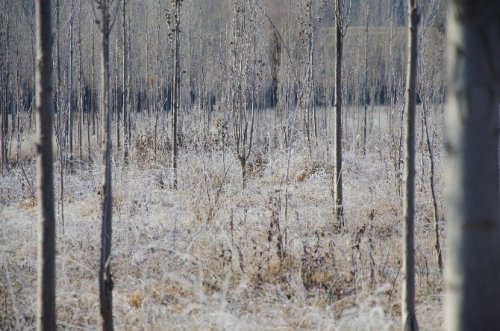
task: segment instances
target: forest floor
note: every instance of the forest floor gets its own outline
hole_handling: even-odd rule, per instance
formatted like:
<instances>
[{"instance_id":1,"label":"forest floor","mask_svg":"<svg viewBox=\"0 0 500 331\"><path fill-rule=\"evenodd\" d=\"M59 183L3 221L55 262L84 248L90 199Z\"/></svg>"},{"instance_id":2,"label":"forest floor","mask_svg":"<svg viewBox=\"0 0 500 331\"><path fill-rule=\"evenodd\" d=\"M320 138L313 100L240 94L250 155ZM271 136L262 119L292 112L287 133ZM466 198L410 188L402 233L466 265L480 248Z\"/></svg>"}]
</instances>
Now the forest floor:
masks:
<instances>
[{"instance_id":1,"label":"forest floor","mask_svg":"<svg viewBox=\"0 0 500 331\"><path fill-rule=\"evenodd\" d=\"M240 164L231 144L201 144L191 132L180 150L177 191L171 188L172 176L167 149L158 147L168 145L165 132L154 134L147 123L135 131L129 164L125 165L118 153L113 164L113 249L111 267L114 280L114 317L116 330L289 330L304 329L327 330L400 330L402 242L402 199L398 193L398 173L394 166L396 133L391 136L387 125L373 125L369 133L367 155L361 155L354 122L346 126L344 170L345 228L339 229L335 222L332 193L332 139L324 136L308 148L307 140L298 138L287 148L270 146L263 119L251 155L246 188L242 187ZM88 163L85 159L64 170L64 224L61 215L59 160L55 164L57 226L57 298L58 324L61 329L97 329L100 324L97 275L100 249L101 162ZM25 329L34 327L36 310L37 202L32 190L35 174L31 141L28 137L23 143L25 159L5 172L0 181L0 329ZM416 267L417 317L422 330L442 329L442 277L437 265L434 249L434 229L426 149L419 145L417 168ZM440 197L442 189L442 149L439 136L436 140L436 183ZM95 151L94 160L100 161L99 153ZM154 135L159 143L151 143Z\"/></svg>"}]
</instances>

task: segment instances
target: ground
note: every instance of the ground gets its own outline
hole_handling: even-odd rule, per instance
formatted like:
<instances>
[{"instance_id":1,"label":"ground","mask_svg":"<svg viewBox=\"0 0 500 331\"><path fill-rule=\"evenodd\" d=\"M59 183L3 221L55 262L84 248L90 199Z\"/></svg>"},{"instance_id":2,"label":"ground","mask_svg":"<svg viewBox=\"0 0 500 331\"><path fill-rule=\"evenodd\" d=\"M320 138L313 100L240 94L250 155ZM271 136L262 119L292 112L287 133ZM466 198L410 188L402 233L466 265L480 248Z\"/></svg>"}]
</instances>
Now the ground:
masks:
<instances>
[{"instance_id":1,"label":"ground","mask_svg":"<svg viewBox=\"0 0 500 331\"><path fill-rule=\"evenodd\" d=\"M112 264L115 326L119 330L279 330L305 329L328 330L400 330L402 199L398 193L399 179L396 158L398 129L390 129L388 109L371 118L367 156L361 156L358 116L347 117L344 150L345 228L336 226L332 194L332 141L327 135L321 135L309 145L299 134L288 147L273 138L272 116L266 113L258 116L246 187L242 187L240 164L234 150L229 129L227 145L213 138L216 125L201 136L196 125L184 120L184 139L179 158L179 188L173 190L166 119L155 134L153 125L145 120L134 131L130 160L126 166L121 149L116 149L113 165L113 243ZM93 144L93 163L88 163L88 154L64 170L64 223L61 210L59 158L55 164L57 227L57 318L60 329L95 329L99 327L98 277L102 169L99 146ZM0 329L34 328L36 305L37 200L33 192L35 177L32 137L26 135L21 145L21 161L17 162L14 142L11 164L0 179ZM417 317L422 330L442 329L442 277L437 265L434 249L434 228L428 169L428 151L418 137L416 245ZM442 151L440 134L435 133L436 183L440 198L442 189ZM441 116L435 115L435 132L441 127Z\"/></svg>"}]
</instances>

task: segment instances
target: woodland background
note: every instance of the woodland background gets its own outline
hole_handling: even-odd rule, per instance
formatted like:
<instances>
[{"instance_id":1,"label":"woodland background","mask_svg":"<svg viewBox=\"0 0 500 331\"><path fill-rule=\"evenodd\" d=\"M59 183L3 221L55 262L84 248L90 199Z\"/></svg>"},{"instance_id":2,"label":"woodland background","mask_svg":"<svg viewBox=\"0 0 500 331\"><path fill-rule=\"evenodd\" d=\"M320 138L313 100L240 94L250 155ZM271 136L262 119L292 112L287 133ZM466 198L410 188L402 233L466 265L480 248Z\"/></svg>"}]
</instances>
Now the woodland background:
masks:
<instances>
[{"instance_id":1,"label":"woodland background","mask_svg":"<svg viewBox=\"0 0 500 331\"><path fill-rule=\"evenodd\" d=\"M354 0L344 2L345 30L342 69L344 214L339 224L333 192L335 53L335 15L331 1L277 0L183 0L179 18L179 55L176 62L173 2L162 0L126 0L126 11L121 0L112 12L114 23L110 36L110 103L113 119L113 240L114 316L117 329L393 329L399 327L402 253L403 117L407 52L406 1L394 0ZM103 114L99 109L101 36L92 2L85 0L53 1L54 51L54 169L57 221L57 325L64 329L93 329L99 325L98 284L102 164ZM0 275L0 329L33 327L35 320L36 255L35 128L34 106L35 38L34 1L0 0L0 99L1 121L0 234L2 265ZM441 0L430 0L419 3L416 162L416 289L417 313L422 330L442 328L442 246L443 124L445 65L445 3ZM177 169L172 168L173 143L172 116L176 64L180 73Z\"/></svg>"}]
</instances>

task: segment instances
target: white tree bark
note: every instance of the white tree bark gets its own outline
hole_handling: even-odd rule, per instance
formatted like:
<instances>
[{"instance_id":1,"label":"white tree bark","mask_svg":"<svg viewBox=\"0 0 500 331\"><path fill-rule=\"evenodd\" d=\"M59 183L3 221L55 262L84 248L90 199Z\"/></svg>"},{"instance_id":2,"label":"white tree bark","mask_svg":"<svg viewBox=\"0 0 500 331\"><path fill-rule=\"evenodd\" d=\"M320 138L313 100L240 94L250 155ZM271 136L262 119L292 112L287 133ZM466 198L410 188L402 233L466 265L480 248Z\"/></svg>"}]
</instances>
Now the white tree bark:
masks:
<instances>
[{"instance_id":1,"label":"white tree bark","mask_svg":"<svg viewBox=\"0 0 500 331\"><path fill-rule=\"evenodd\" d=\"M445 302L445 326L447 330L500 330L500 227L499 136L500 68L500 2L496 0L451 0L448 11L448 87L445 117L447 128L446 148L447 152L446 184L447 256L445 267L446 297Z\"/></svg>"}]
</instances>

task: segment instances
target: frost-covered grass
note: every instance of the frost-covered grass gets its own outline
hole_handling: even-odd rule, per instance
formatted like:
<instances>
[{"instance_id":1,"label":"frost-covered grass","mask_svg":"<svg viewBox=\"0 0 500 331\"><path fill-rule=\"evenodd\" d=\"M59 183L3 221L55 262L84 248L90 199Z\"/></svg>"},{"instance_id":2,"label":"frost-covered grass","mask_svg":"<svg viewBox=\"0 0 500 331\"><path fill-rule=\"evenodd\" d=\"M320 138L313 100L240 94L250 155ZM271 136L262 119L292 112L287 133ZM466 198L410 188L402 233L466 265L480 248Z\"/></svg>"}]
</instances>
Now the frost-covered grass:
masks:
<instances>
[{"instance_id":1,"label":"frost-covered grass","mask_svg":"<svg viewBox=\"0 0 500 331\"><path fill-rule=\"evenodd\" d=\"M379 125L375 123L368 139L368 153L364 158L360 151L358 118L348 118L344 162L345 229L339 231L334 222L331 175L333 167L331 139L321 134L310 155L306 140L298 134L290 150L272 142L272 114L263 114L258 125L246 189L242 189L240 167L233 148L230 127L227 147L206 137L190 118L184 119L185 142L180 151L178 191L171 189L172 172L168 165L170 155L165 126L158 130L155 155L153 125L146 120L135 129L129 165L124 165L118 153L114 160L113 177L114 202L112 271L114 279L114 314L116 328L120 330L157 329L275 330L304 329L327 330L399 330L400 316L402 202L397 192L397 178L394 167L394 146L384 112ZM101 164L81 162L65 173L64 228L61 219L61 205L58 199L57 260L57 290L58 322L61 329L97 329L100 323L97 278L100 238L100 197ZM37 203L28 184L34 177L34 165L28 156L22 167L18 164L0 177L0 329L34 328L36 302L36 273ZM441 329L442 281L433 251L432 207L429 190L427 154L423 154L424 173L418 152L416 243L417 315L422 329ZM440 136L436 136L437 186L441 192L442 180ZM59 177L56 173L56 195L59 196ZM33 153L28 143L26 155ZM435 119L437 130L441 120Z\"/></svg>"}]
</instances>

